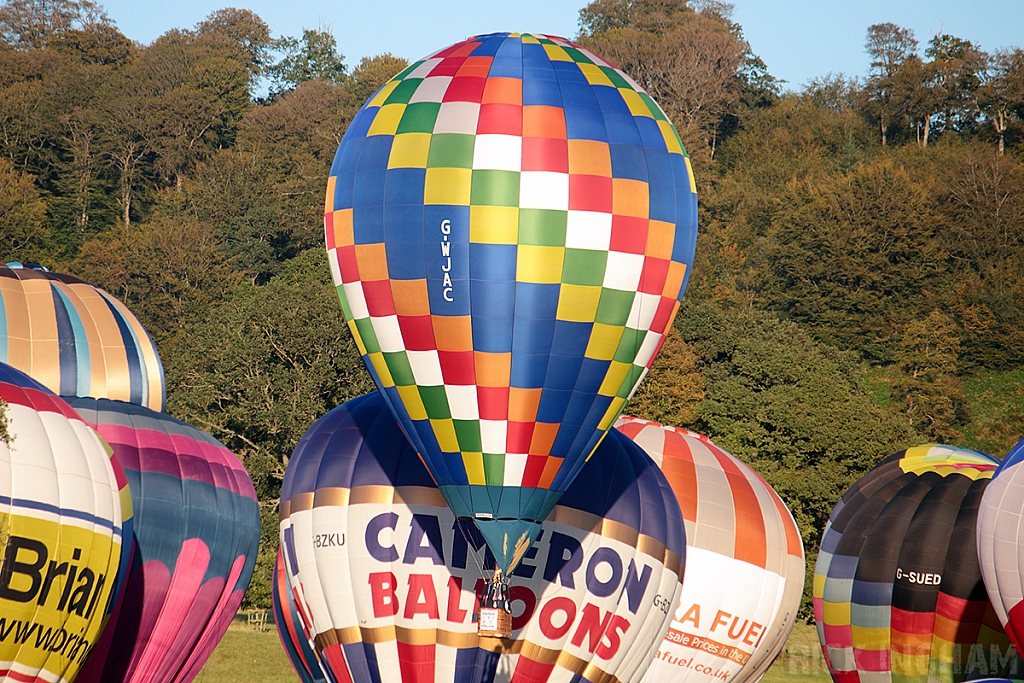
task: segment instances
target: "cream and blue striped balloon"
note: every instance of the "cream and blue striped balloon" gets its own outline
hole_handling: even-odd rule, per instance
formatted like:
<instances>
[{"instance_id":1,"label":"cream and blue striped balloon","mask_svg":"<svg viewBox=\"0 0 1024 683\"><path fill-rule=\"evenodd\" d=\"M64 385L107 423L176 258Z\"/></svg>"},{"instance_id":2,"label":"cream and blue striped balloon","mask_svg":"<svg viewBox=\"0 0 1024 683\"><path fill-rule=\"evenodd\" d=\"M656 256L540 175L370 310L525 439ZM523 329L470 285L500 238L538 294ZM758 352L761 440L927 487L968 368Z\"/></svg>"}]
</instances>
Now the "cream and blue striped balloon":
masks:
<instances>
[{"instance_id":1,"label":"cream and blue striped balloon","mask_svg":"<svg viewBox=\"0 0 1024 683\"><path fill-rule=\"evenodd\" d=\"M121 302L103 290L73 276L50 272L44 268L18 263L0 266L0 361L26 373L60 396L106 398L144 406L162 412L165 402L165 382L162 364L155 344L136 316Z\"/></svg>"}]
</instances>

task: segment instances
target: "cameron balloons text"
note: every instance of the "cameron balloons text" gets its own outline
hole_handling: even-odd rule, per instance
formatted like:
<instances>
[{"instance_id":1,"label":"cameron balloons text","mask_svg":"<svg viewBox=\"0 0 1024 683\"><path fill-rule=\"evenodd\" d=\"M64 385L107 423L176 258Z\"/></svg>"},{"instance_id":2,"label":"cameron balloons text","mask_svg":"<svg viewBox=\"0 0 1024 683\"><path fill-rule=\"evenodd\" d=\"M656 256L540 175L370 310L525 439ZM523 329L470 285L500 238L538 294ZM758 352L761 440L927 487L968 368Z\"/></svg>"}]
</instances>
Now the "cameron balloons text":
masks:
<instances>
[{"instance_id":1,"label":"cameron balloons text","mask_svg":"<svg viewBox=\"0 0 1024 683\"><path fill-rule=\"evenodd\" d=\"M513 681L542 681L577 674L584 680L638 681L665 633L670 617L661 606L678 598L685 543L679 506L661 472L641 450L619 434L609 434L552 514L514 572L512 585L513 635L511 641L479 638L475 621L476 603L494 561L474 526L455 518L377 392L342 405L317 422L304 436L290 462L282 491L281 522L284 562L298 601L297 612L309 621L319 657L338 680L437 683L485 678L498 671Z\"/></svg>"}]
</instances>

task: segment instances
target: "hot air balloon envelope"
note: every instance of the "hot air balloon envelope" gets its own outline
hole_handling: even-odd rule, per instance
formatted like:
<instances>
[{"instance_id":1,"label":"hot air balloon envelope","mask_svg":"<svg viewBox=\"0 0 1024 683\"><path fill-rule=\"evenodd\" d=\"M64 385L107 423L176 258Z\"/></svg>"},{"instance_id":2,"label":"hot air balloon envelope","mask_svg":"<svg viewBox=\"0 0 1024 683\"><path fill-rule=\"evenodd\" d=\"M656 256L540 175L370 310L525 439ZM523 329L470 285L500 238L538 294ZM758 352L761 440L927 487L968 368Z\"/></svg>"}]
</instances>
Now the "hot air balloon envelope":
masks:
<instances>
[{"instance_id":1,"label":"hot air balloon envelope","mask_svg":"<svg viewBox=\"0 0 1024 683\"><path fill-rule=\"evenodd\" d=\"M1014 446L998 468L982 499L978 520L978 550L985 586L999 619L1018 651L1024 646L1024 579L1022 575L1022 560L1018 549L1022 546L1020 518L1024 513L1024 466L1024 440ZM1024 674L1017 670L1014 674Z\"/></svg>"},{"instance_id":2,"label":"hot air balloon envelope","mask_svg":"<svg viewBox=\"0 0 1024 683\"><path fill-rule=\"evenodd\" d=\"M107 439L126 472L135 505L135 546L121 609L116 611L76 682L131 683L187 683L195 677L223 635L240 604L253 572L259 539L260 520L257 500L250 478L233 454L213 437L179 420L137 405L103 399L71 399L83 418Z\"/></svg>"},{"instance_id":3,"label":"hot air balloon envelope","mask_svg":"<svg viewBox=\"0 0 1024 683\"><path fill-rule=\"evenodd\" d=\"M511 588L513 631L511 641L477 637L476 604L494 560L474 526L455 517L377 392L345 403L314 424L301 440L289 464L282 490L281 527L284 562L301 614L309 617L319 659L338 681L448 683L498 679L520 683L562 680L637 682L663 637L670 618L661 605L678 597L686 542L676 499L660 471L637 446L618 433L610 433L546 521L537 541L525 552Z\"/></svg>"},{"instance_id":4,"label":"hot air balloon envelope","mask_svg":"<svg viewBox=\"0 0 1024 683\"><path fill-rule=\"evenodd\" d=\"M135 315L122 303L103 290L75 277L14 264L0 265L0 360L28 374L55 393L65 397L86 396L115 399L146 406L157 411L164 409L165 383L162 364L155 345Z\"/></svg>"},{"instance_id":5,"label":"hot air balloon envelope","mask_svg":"<svg viewBox=\"0 0 1024 683\"><path fill-rule=\"evenodd\" d=\"M0 400L4 400L9 438L0 442L0 681L63 683L73 680L100 633L117 576L122 544L122 517L119 486L103 441L68 404L26 374L0 363Z\"/></svg>"},{"instance_id":6,"label":"hot air balloon envelope","mask_svg":"<svg viewBox=\"0 0 1024 683\"><path fill-rule=\"evenodd\" d=\"M349 328L371 374L457 517L474 519L506 574L530 544L545 518L614 421L651 362L677 310L692 259L696 237L696 193L688 158L667 116L637 83L596 55L559 37L497 32L471 38L415 62L381 88L356 115L337 151L326 192L325 227L330 266Z\"/></svg>"},{"instance_id":7,"label":"hot air balloon envelope","mask_svg":"<svg viewBox=\"0 0 1024 683\"><path fill-rule=\"evenodd\" d=\"M291 663L302 683L327 683L326 676L310 643L309 636L297 610L292 588L283 564L283 555L279 548L273 576L273 609L275 622L281 642Z\"/></svg>"},{"instance_id":8,"label":"hot air balloon envelope","mask_svg":"<svg viewBox=\"0 0 1024 683\"><path fill-rule=\"evenodd\" d=\"M644 679L645 683L723 680L735 683L760 680L785 645L795 623L801 599L805 572L803 548L798 528L790 512L772 488L750 468L701 434L623 415L615 427L644 449L660 465L678 500L686 523L687 549L687 571L680 600L672 606L673 623Z\"/></svg>"},{"instance_id":9,"label":"hot air balloon envelope","mask_svg":"<svg viewBox=\"0 0 1024 683\"><path fill-rule=\"evenodd\" d=\"M883 460L850 488L836 507L825 530L815 570L813 596L819 637L832 677L838 682L893 680L950 683L994 673L1004 674L1021 665L986 596L977 557L976 524L979 504L999 461L983 453L930 444L904 450Z\"/></svg>"}]
</instances>

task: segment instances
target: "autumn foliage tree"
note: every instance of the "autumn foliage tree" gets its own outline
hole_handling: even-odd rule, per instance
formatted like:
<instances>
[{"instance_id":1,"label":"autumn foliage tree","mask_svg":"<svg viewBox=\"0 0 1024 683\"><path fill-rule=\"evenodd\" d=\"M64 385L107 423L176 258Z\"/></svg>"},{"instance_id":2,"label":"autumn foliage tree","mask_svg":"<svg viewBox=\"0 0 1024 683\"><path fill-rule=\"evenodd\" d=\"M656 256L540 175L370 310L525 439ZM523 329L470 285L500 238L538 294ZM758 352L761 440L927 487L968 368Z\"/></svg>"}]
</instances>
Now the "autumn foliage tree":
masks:
<instances>
[{"instance_id":1,"label":"autumn foliage tree","mask_svg":"<svg viewBox=\"0 0 1024 683\"><path fill-rule=\"evenodd\" d=\"M685 3L660 0L596 0L580 11L580 43L606 58L630 75L660 103L679 131L688 150L695 159L702 160L712 155L723 121L737 107L741 92L740 74L746 55L746 45L722 11L725 5L713 5L708 11L698 12Z\"/></svg>"}]
</instances>

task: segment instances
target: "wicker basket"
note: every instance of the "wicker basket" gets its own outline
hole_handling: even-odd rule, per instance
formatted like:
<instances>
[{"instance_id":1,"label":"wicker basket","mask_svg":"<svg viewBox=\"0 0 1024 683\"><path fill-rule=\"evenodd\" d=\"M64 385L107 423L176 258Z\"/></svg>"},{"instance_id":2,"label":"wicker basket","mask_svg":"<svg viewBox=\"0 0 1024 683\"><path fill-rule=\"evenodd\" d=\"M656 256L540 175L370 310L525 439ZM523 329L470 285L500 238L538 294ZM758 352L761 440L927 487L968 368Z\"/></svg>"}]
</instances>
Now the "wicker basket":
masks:
<instances>
[{"instance_id":1,"label":"wicker basket","mask_svg":"<svg viewBox=\"0 0 1024 683\"><path fill-rule=\"evenodd\" d=\"M490 607L481 607L479 611L478 626L478 635L482 637L510 638L512 633L512 615L508 612L500 608Z\"/></svg>"}]
</instances>

